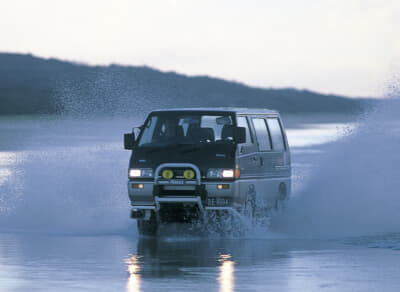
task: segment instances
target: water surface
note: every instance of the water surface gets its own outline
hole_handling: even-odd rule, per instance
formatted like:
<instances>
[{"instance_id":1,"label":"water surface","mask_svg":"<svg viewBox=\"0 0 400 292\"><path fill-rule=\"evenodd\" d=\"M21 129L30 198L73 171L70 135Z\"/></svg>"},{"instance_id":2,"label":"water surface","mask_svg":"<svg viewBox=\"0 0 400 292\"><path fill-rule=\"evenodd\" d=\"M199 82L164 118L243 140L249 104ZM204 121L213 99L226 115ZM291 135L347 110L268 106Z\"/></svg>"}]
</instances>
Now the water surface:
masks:
<instances>
[{"instance_id":1,"label":"water surface","mask_svg":"<svg viewBox=\"0 0 400 292\"><path fill-rule=\"evenodd\" d=\"M370 170L378 173L390 169L398 139L394 126L388 135L381 131L352 134L360 125L346 119L322 123L298 117L290 118L288 137L292 152L293 174L293 196L286 212L275 217L269 226L257 226L243 237L213 234L206 236L186 235L176 231L158 238L139 238L134 221L129 219L129 202L126 189L126 181L129 152L122 151L122 134L143 121L133 119L100 119L92 120L46 117L2 117L0 121L0 291L149 291L153 290L240 291L400 291L400 241L399 216L395 213L399 205L393 194L397 194L397 182L392 175L374 176L381 183L380 196L376 197L375 184L369 175ZM378 159L372 149L376 140L387 142L385 152ZM351 157L343 156L343 148L350 145L355 145ZM367 185L359 192L353 185ZM373 161L368 164L366 157Z\"/></svg>"}]
</instances>

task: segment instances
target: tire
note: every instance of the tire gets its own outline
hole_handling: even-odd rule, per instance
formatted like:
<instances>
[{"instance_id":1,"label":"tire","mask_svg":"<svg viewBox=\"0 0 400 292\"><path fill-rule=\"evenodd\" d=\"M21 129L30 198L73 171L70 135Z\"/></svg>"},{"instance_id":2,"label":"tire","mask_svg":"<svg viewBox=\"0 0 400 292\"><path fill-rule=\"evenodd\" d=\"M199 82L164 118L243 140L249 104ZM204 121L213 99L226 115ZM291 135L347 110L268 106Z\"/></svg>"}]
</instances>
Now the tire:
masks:
<instances>
[{"instance_id":1,"label":"tire","mask_svg":"<svg viewBox=\"0 0 400 292\"><path fill-rule=\"evenodd\" d=\"M139 235L148 236L155 236L157 235L158 227L158 223L155 214L152 214L149 220L137 220L137 230L138 228Z\"/></svg>"}]
</instances>

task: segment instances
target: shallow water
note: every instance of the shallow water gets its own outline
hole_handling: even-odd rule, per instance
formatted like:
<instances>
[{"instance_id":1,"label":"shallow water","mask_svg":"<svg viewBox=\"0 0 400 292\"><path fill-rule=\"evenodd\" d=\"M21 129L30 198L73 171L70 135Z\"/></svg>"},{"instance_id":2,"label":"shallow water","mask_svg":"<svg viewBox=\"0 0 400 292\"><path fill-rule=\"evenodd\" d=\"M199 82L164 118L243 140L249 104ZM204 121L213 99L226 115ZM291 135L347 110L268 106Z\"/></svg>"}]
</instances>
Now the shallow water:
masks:
<instances>
[{"instance_id":1,"label":"shallow water","mask_svg":"<svg viewBox=\"0 0 400 292\"><path fill-rule=\"evenodd\" d=\"M398 273L400 266L400 252L389 249L373 249L334 241L295 239L178 239L174 238L150 239L141 239L129 236L59 236L51 235L3 234L1 240L0 274L2 291L40 291L45 290L68 291L137 291L162 290L173 291L177 290L214 291L319 291L323 289L327 291L392 291L398 291L400 284Z\"/></svg>"},{"instance_id":2,"label":"shallow water","mask_svg":"<svg viewBox=\"0 0 400 292\"><path fill-rule=\"evenodd\" d=\"M359 234L337 232L349 220L349 213L336 211L329 214L333 219L328 221L321 212L327 213L327 206L339 207L347 177L360 183L369 176L363 172L361 176L344 172L345 177L337 176L338 182L328 186L340 201L320 200L319 192L326 183L326 176L332 176L341 162L335 154L347 138L360 125L348 122L326 123L301 123L301 118L287 131L292 152L293 174L293 197L286 213L277 215L269 228L260 227L241 238L214 236L192 236L180 234L165 235L160 238L139 238L134 221L128 218L129 206L126 189L127 164L130 153L122 150L122 134L142 121L109 119L84 120L48 117L8 117L0 119L0 291L41 291L45 290L68 291L147 291L151 290L244 291L400 291L400 230L395 223L381 230L383 221L369 229L363 225L351 224L350 232L357 228L363 231ZM376 205L375 214L383 219L385 213L395 221L399 219L382 199L381 205ZM394 191L398 184L390 182L393 176L385 176L387 191ZM373 195L347 197L352 200L374 200ZM362 152L355 161L359 165L364 159ZM391 197L391 206L396 210L398 202ZM367 215L355 218L371 223ZM381 159L383 171L388 167L385 159ZM357 141L367 142L366 135L361 135ZM385 149L389 154L394 155L392 146ZM319 232L332 227L336 232ZM364 147L366 155L370 154L369 147ZM331 168L326 165L327 161L337 167ZM296 231L287 227L296 225Z\"/></svg>"}]
</instances>

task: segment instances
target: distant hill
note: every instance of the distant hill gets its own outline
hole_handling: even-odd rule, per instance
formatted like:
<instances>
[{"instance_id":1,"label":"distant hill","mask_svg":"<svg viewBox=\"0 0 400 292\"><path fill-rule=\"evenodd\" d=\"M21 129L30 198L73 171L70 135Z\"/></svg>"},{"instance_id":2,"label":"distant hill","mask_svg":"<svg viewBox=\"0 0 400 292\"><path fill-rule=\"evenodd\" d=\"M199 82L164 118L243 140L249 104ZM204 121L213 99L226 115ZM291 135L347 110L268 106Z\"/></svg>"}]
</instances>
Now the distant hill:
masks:
<instances>
[{"instance_id":1,"label":"distant hill","mask_svg":"<svg viewBox=\"0 0 400 292\"><path fill-rule=\"evenodd\" d=\"M52 113L124 115L146 111L156 108L173 107L222 106L258 107L275 109L284 112L358 112L367 104L363 99L351 99L340 96L319 94L314 92L289 88L285 89L267 89L250 87L243 84L205 76L199 76L191 77L171 72L166 73L147 67L111 65L107 66L91 66L52 59L45 59L28 55L5 53L0 53L0 114L27 114Z\"/></svg>"}]
</instances>

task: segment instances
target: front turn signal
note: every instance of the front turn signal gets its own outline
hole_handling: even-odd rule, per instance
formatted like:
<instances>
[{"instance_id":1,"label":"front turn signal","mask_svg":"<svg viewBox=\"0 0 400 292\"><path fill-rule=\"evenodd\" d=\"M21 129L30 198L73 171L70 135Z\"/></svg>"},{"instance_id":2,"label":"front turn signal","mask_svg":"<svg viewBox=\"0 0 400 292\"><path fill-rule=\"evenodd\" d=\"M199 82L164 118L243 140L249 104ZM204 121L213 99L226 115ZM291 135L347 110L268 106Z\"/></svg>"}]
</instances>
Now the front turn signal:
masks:
<instances>
[{"instance_id":1,"label":"front turn signal","mask_svg":"<svg viewBox=\"0 0 400 292\"><path fill-rule=\"evenodd\" d=\"M240 178L240 169L239 168L235 168L235 178Z\"/></svg>"}]
</instances>

